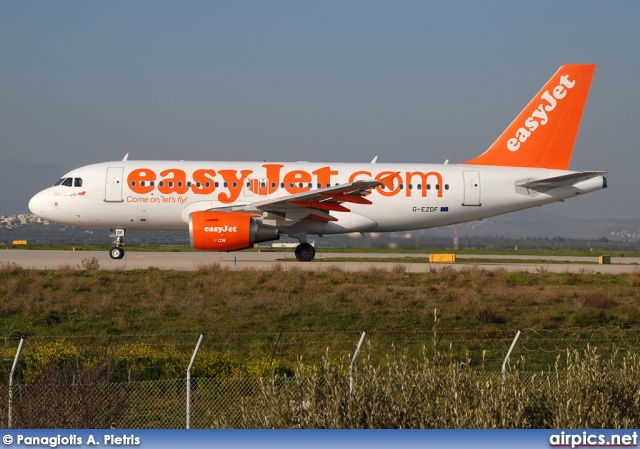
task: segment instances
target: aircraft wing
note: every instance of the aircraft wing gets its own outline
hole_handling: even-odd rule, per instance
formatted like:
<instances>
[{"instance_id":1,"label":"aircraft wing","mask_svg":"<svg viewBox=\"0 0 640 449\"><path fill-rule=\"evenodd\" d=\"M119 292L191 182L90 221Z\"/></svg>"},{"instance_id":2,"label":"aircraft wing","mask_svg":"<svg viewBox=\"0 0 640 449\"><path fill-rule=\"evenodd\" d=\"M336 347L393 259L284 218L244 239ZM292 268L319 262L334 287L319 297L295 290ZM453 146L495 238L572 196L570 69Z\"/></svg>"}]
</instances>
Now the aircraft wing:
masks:
<instances>
[{"instance_id":1,"label":"aircraft wing","mask_svg":"<svg viewBox=\"0 0 640 449\"><path fill-rule=\"evenodd\" d=\"M518 186L537 191L546 191L555 188L569 186L605 174L607 172L599 171L590 171L586 172L579 172L561 176L537 180L530 180L530 179L516 183Z\"/></svg>"},{"instance_id":2,"label":"aircraft wing","mask_svg":"<svg viewBox=\"0 0 640 449\"><path fill-rule=\"evenodd\" d=\"M307 218L319 221L338 221L330 214L334 212L350 212L349 208L344 205L345 203L362 204L368 205L373 203L365 197L371 193L371 189L384 185L391 188L396 175L395 173L380 180L361 180L320 189L251 203L240 207L233 207L232 211L262 211L295 221Z\"/></svg>"}]
</instances>

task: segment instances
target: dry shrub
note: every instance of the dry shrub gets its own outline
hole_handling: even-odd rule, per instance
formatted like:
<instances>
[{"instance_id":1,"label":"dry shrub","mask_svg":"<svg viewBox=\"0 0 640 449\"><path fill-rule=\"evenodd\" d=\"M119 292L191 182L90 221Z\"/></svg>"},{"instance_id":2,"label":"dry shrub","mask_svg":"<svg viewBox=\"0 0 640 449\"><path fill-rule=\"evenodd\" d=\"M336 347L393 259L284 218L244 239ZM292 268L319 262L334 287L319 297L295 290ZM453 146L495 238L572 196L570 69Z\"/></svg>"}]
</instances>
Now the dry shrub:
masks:
<instances>
[{"instance_id":1,"label":"dry shrub","mask_svg":"<svg viewBox=\"0 0 640 449\"><path fill-rule=\"evenodd\" d=\"M505 268L499 267L495 268L492 272L492 276L494 281L497 285L508 285L512 283L509 278L509 273Z\"/></svg>"},{"instance_id":2,"label":"dry shrub","mask_svg":"<svg viewBox=\"0 0 640 449\"><path fill-rule=\"evenodd\" d=\"M347 275L343 269L337 265L331 264L326 268L324 272L326 273L327 278L332 285L341 284L345 282L347 278Z\"/></svg>"},{"instance_id":3,"label":"dry shrub","mask_svg":"<svg viewBox=\"0 0 640 449\"><path fill-rule=\"evenodd\" d=\"M581 273L560 273L559 276L559 284L564 285L578 285L586 281Z\"/></svg>"},{"instance_id":4,"label":"dry shrub","mask_svg":"<svg viewBox=\"0 0 640 449\"><path fill-rule=\"evenodd\" d=\"M386 310L384 306L386 306L392 302L393 298L390 289L384 288L380 288L366 289L358 288L352 295L350 299L360 311L362 314L367 315L377 314L382 310Z\"/></svg>"},{"instance_id":5,"label":"dry shrub","mask_svg":"<svg viewBox=\"0 0 640 449\"><path fill-rule=\"evenodd\" d=\"M457 280L459 273L453 268L449 266L445 266L436 271L436 279L440 281L448 282L452 282Z\"/></svg>"},{"instance_id":6,"label":"dry shrub","mask_svg":"<svg viewBox=\"0 0 640 449\"><path fill-rule=\"evenodd\" d=\"M283 264L279 262L274 262L276 263L273 263L268 271L272 272L273 273L283 272L284 270Z\"/></svg>"},{"instance_id":7,"label":"dry shrub","mask_svg":"<svg viewBox=\"0 0 640 449\"><path fill-rule=\"evenodd\" d=\"M629 286L640 286L640 272L638 269L634 269L634 271L633 272L629 274L628 279L627 281Z\"/></svg>"},{"instance_id":8,"label":"dry shrub","mask_svg":"<svg viewBox=\"0 0 640 449\"><path fill-rule=\"evenodd\" d=\"M15 296L26 290L26 284L18 277L13 276L7 280L3 280L0 284L0 293L5 293L7 297L12 298L10 299L15 300Z\"/></svg>"},{"instance_id":9,"label":"dry shrub","mask_svg":"<svg viewBox=\"0 0 640 449\"><path fill-rule=\"evenodd\" d=\"M217 272L221 270L221 264L218 262L211 262L209 263L201 263L196 266L196 273L200 275L204 275L211 274Z\"/></svg>"},{"instance_id":10,"label":"dry shrub","mask_svg":"<svg viewBox=\"0 0 640 449\"><path fill-rule=\"evenodd\" d=\"M279 292L284 293L288 291L289 287L286 280L282 277L276 278L277 277L272 277L266 281L262 285L263 289L268 292Z\"/></svg>"},{"instance_id":11,"label":"dry shrub","mask_svg":"<svg viewBox=\"0 0 640 449\"><path fill-rule=\"evenodd\" d=\"M0 276L14 276L22 273L23 269L21 266L14 262L8 262L0 261Z\"/></svg>"},{"instance_id":12,"label":"dry shrub","mask_svg":"<svg viewBox=\"0 0 640 449\"><path fill-rule=\"evenodd\" d=\"M291 264L287 265L287 270L290 274L297 275L303 275L308 272L303 268L306 265L297 263L292 265Z\"/></svg>"},{"instance_id":13,"label":"dry shrub","mask_svg":"<svg viewBox=\"0 0 640 449\"><path fill-rule=\"evenodd\" d=\"M64 264L66 265L61 265L56 268L55 271L60 274L64 276L69 276L76 275L79 269L77 266L72 266L68 264Z\"/></svg>"},{"instance_id":14,"label":"dry shrub","mask_svg":"<svg viewBox=\"0 0 640 449\"><path fill-rule=\"evenodd\" d=\"M513 300L518 300L516 292L517 290L509 288L504 286L496 285L492 283L489 283L481 289L482 294L492 299L493 301L506 302Z\"/></svg>"},{"instance_id":15,"label":"dry shrub","mask_svg":"<svg viewBox=\"0 0 640 449\"><path fill-rule=\"evenodd\" d=\"M156 306L160 306L163 302L167 301L171 302L173 300L173 296L172 292L173 288L169 282L155 282L151 281L146 283L142 289L142 293L146 294L148 301L152 302Z\"/></svg>"},{"instance_id":16,"label":"dry shrub","mask_svg":"<svg viewBox=\"0 0 640 449\"><path fill-rule=\"evenodd\" d=\"M229 422L226 417L217 417L213 427L334 429L347 428L427 428L443 429L532 428L637 428L640 423L640 403L637 399L637 378L640 368L637 357L627 356L618 361L618 368L613 360L603 360L594 350L569 352L565 361L558 360L553 371L522 372L517 367L509 369L504 376L497 372L482 372L467 363L451 363L424 355L413 360L404 356L388 357L386 363L376 365L363 355L356 365L352 396L349 390L348 359L332 361L325 357L323 366L311 369L300 363L295 369L293 378L285 379L274 376L260 381L260 394L241 398L241 411L239 421Z\"/></svg>"},{"instance_id":17,"label":"dry shrub","mask_svg":"<svg viewBox=\"0 0 640 449\"><path fill-rule=\"evenodd\" d=\"M383 267L378 266L374 265L370 265L367 270L363 272L367 277L377 278L381 279L385 279L388 275L388 271Z\"/></svg>"},{"instance_id":18,"label":"dry shrub","mask_svg":"<svg viewBox=\"0 0 640 449\"><path fill-rule=\"evenodd\" d=\"M81 266L78 266L78 268L82 268L88 271L93 272L97 271L101 268L99 259L95 257L90 257L92 258L83 258L81 261Z\"/></svg>"},{"instance_id":19,"label":"dry shrub","mask_svg":"<svg viewBox=\"0 0 640 449\"><path fill-rule=\"evenodd\" d=\"M328 274L338 274L342 275L345 273L343 269L338 265L334 264L330 264L325 268L324 272Z\"/></svg>"},{"instance_id":20,"label":"dry shrub","mask_svg":"<svg viewBox=\"0 0 640 449\"><path fill-rule=\"evenodd\" d=\"M335 294L337 300L341 302L349 302L353 300L356 296L362 293L360 287L354 284L347 283L341 285L336 289Z\"/></svg>"},{"instance_id":21,"label":"dry shrub","mask_svg":"<svg viewBox=\"0 0 640 449\"><path fill-rule=\"evenodd\" d=\"M612 295L602 292L597 291L593 292L587 293L583 296L583 303L585 306L592 307L605 310L614 308L618 306L618 302Z\"/></svg>"},{"instance_id":22,"label":"dry shrub","mask_svg":"<svg viewBox=\"0 0 640 449\"><path fill-rule=\"evenodd\" d=\"M41 377L30 383L16 385L14 393L14 428L108 428L110 423L119 421L125 411L127 400L127 385L107 382L113 373L113 363L108 362L95 366L84 365L81 358L66 360L63 366L52 366L46 369Z\"/></svg>"},{"instance_id":23,"label":"dry shrub","mask_svg":"<svg viewBox=\"0 0 640 449\"><path fill-rule=\"evenodd\" d=\"M495 305L491 304L485 304L478 307L475 314L476 318L481 322L487 324L506 324L507 320L499 309Z\"/></svg>"},{"instance_id":24,"label":"dry shrub","mask_svg":"<svg viewBox=\"0 0 640 449\"><path fill-rule=\"evenodd\" d=\"M471 281L474 287L483 286L489 283L493 283L494 272L483 268L479 268L478 266L474 265L469 271Z\"/></svg>"}]
</instances>

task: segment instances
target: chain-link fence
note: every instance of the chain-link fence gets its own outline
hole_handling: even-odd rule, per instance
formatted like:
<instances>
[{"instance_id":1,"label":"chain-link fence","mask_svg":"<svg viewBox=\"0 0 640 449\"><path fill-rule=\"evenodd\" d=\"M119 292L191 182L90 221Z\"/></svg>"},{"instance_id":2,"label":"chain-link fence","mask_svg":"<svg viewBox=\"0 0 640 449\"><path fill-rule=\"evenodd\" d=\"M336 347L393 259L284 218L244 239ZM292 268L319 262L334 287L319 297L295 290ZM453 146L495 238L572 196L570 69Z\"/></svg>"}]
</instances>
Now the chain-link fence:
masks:
<instances>
[{"instance_id":1,"label":"chain-link fence","mask_svg":"<svg viewBox=\"0 0 640 449\"><path fill-rule=\"evenodd\" d=\"M548 426L569 422L576 413L568 406L559 411L557 405L567 395L585 395L583 401L598 401L601 410L606 391L627 411L613 413L619 421L609 424L618 427L632 411L638 409L639 379L637 357L640 330L612 328L547 330L524 329L513 350L507 372L501 374L501 366L517 331L440 331L436 328L425 331L369 331L350 377L350 363L362 334L358 332L326 333L246 333L205 335L193 367L187 402L187 370L199 335L189 334L137 336L44 337L26 339L11 382L0 390L0 415L8 426L24 428L107 428L113 423L122 428L185 428L189 412L190 428L287 427L454 427L466 422L466 426L518 426L511 420L521 415L521 423ZM2 374L9 380L19 340L7 337L2 353ZM586 394L594 388L601 396ZM566 419L558 421L558 413Z\"/></svg>"}]
</instances>

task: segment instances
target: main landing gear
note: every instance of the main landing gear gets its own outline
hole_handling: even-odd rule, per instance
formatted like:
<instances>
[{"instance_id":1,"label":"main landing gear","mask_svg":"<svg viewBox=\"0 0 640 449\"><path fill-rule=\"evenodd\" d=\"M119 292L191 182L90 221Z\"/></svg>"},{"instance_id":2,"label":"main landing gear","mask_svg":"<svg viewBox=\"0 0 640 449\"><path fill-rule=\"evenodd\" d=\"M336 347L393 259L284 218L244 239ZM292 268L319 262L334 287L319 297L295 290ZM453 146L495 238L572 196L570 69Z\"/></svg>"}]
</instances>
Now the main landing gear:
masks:
<instances>
[{"instance_id":1,"label":"main landing gear","mask_svg":"<svg viewBox=\"0 0 640 449\"><path fill-rule=\"evenodd\" d=\"M304 242L298 245L295 249L295 256L299 261L308 262L313 260L315 256L315 249L310 243Z\"/></svg>"},{"instance_id":2,"label":"main landing gear","mask_svg":"<svg viewBox=\"0 0 640 449\"><path fill-rule=\"evenodd\" d=\"M113 232L112 237L115 237L115 247L111 248L109 254L112 259L123 259L125 252L123 246L124 246L125 230L123 229L114 229Z\"/></svg>"}]
</instances>

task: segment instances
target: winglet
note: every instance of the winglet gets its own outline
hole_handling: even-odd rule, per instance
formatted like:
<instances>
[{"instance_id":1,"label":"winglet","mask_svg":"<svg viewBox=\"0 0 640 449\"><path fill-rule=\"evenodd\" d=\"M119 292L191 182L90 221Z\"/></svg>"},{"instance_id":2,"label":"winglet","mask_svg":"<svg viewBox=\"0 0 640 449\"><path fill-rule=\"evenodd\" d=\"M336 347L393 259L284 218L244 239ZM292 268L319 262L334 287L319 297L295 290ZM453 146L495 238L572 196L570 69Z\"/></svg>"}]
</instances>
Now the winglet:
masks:
<instances>
[{"instance_id":1,"label":"winglet","mask_svg":"<svg viewBox=\"0 0 640 449\"><path fill-rule=\"evenodd\" d=\"M481 155L463 164L545 168L568 170L575 141L595 68L595 64L569 64L561 67L497 140Z\"/></svg>"}]
</instances>

